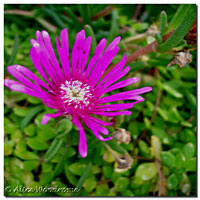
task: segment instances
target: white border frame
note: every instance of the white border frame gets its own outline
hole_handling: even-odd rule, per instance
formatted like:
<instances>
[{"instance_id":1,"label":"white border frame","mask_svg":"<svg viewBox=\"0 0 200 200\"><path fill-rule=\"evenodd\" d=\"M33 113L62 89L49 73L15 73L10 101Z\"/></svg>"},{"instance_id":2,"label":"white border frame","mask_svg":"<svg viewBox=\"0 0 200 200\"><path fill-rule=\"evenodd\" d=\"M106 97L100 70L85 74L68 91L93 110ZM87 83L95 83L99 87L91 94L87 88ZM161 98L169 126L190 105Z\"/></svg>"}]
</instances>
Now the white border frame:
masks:
<instances>
[{"instance_id":1,"label":"white border frame","mask_svg":"<svg viewBox=\"0 0 200 200\"><path fill-rule=\"evenodd\" d=\"M137 3L144 4L197 4L198 7L200 3L196 0L192 0L188 1L184 0L165 1L145 0L139 1L141 2L130 0L101 0L97 1L93 0L57 0L58 1L52 0L45 1L39 0L20 0L22 1L14 0L4 0L0 4L1 17L0 26L0 34L1 32L0 38L1 44L0 53L1 51L0 58L1 65L0 70L0 97L1 104L0 109L1 113L0 118L1 137L0 144L1 149L0 154L1 155L0 159L1 163L0 170L0 197L1 199L5 199L7 198L3 196L4 194L4 164L3 166L4 160L4 122L4 110L3 106L4 102L4 85L3 87L4 71L3 67L4 65L4 29L4 4L139 4ZM200 94L199 81L199 70L197 70L197 101L198 99L198 94ZM140 197L136 197L143 200L160 199L162 198L157 197ZM197 161L198 159L197 168L197 175L198 179L197 180L199 181L200 176L198 172L199 161L198 156L198 152L197 153ZM67 197L68 199L72 199L74 200L82 198L87 199L96 198L94 197L85 197L73 198ZM199 131L199 128L197 128L197 150L198 150L199 144L199 139L198 135ZM116 197L115 198L116 199L121 198L119 199L136 198L134 197ZM198 115L200 107L199 102L199 101L198 100L197 106L197 115ZM175 197L161 197L167 200L173 200L171 199ZM176 197L175 199L179 200L180 199L184 199L187 197ZM6 199L19 199L19 197L10 197ZM36 198L38 197L23 197L23 199L25 199ZM57 199L61 199L62 197L56 198L58 197L51 197L49 198ZM47 197L39 197L39 199L45 199L49 197ZM198 55L197 57L197 65L199 62L199 57ZM197 126L199 123L199 118L197 118ZM191 198L196 199L195 197L188 197L186 198ZM110 197L109 197L105 199L114 199ZM197 20L198 24L197 28L198 27L200 22ZM198 18L199 20L199 11L198 13ZM199 45L199 40L197 40L198 42L198 47ZM197 194L198 196L199 194L199 189ZM197 56L198 52L197 50Z\"/></svg>"}]
</instances>

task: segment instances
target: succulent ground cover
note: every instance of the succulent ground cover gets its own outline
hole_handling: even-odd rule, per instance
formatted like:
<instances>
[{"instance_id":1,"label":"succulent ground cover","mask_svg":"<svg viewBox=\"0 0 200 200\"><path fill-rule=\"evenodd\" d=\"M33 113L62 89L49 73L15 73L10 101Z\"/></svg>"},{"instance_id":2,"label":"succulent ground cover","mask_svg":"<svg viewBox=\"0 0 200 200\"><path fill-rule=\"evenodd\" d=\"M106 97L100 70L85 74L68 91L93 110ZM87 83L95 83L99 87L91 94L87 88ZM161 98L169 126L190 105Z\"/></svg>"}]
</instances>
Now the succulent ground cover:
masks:
<instances>
[{"instance_id":1,"label":"succulent ground cover","mask_svg":"<svg viewBox=\"0 0 200 200\"><path fill-rule=\"evenodd\" d=\"M64 28L68 28L69 46L71 52L75 39L76 33L84 29L87 37L92 37L92 43L89 58L91 58L98 42L103 38L107 38L107 44L111 43L115 37L120 36L119 51L106 71L105 75L109 73L122 58L125 53L127 57L126 66L130 66L130 71L122 80L134 77L139 77L140 81L131 85L109 92L109 95L145 87L152 87L152 91L142 95L146 100L135 105L130 110L133 114L100 118L115 125L108 126L109 133L114 139L102 142L95 137L90 129L84 126L87 140L87 156L84 158L80 156L78 150L79 130L72 122L71 116L65 117L61 116L51 120L45 125L41 124L41 120L46 113L55 113L54 109L45 106L41 100L9 89L5 86L4 93L4 156L5 196L177 196L196 196L197 183L196 172L196 70L197 66L196 59L196 21L195 5L78 5L22 5L10 5L4 5L4 79L13 79L7 70L7 66L18 64L26 67L39 77L40 75L32 63L29 55L31 46L30 39L35 38L35 32L45 30L49 33L54 49L56 49L55 38Z\"/></svg>"}]
</instances>

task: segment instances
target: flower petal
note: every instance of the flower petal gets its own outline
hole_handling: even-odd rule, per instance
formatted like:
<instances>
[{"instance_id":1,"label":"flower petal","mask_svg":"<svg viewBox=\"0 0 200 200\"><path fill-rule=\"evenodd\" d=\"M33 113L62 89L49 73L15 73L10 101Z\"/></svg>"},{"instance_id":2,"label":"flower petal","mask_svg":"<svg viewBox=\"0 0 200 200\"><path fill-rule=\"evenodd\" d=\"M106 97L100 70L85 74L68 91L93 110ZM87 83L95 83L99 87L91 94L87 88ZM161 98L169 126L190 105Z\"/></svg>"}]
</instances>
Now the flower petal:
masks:
<instances>
[{"instance_id":1,"label":"flower petal","mask_svg":"<svg viewBox=\"0 0 200 200\"><path fill-rule=\"evenodd\" d=\"M108 46L105 51L106 52L114 49L119 43L121 39L121 37L119 36L115 38Z\"/></svg>"},{"instance_id":2,"label":"flower petal","mask_svg":"<svg viewBox=\"0 0 200 200\"><path fill-rule=\"evenodd\" d=\"M56 98L49 93L41 89L40 86L41 86L47 90L53 92L49 86L47 85L42 81L34 74L31 71L24 67L19 65L11 65L13 66L9 66L8 69L9 73L11 74L18 80L23 84L16 82L16 84L12 84L9 88L12 90L28 94L29 95L39 98L41 98L43 102L47 105L51 105L55 108L54 100L52 99ZM32 80L33 82L29 81Z\"/></svg>"},{"instance_id":3,"label":"flower petal","mask_svg":"<svg viewBox=\"0 0 200 200\"><path fill-rule=\"evenodd\" d=\"M135 89L130 91L122 92L112 95L105 97L102 98L97 100L97 103L101 104L104 103L116 101L123 100L138 100L142 99L137 95L142 94L150 91L153 89L150 87L143 87L145 88Z\"/></svg>"},{"instance_id":4,"label":"flower petal","mask_svg":"<svg viewBox=\"0 0 200 200\"><path fill-rule=\"evenodd\" d=\"M57 107L57 104L54 104L54 100L53 100L55 97L41 89L39 83L35 81L34 82L34 88L31 84L32 88L24 85L18 82L13 80L5 79L4 82L5 86L6 86L10 89L14 91L16 91L27 94L31 96L33 96L39 98L43 101L43 103L50 107L55 108Z\"/></svg>"},{"instance_id":5,"label":"flower petal","mask_svg":"<svg viewBox=\"0 0 200 200\"><path fill-rule=\"evenodd\" d=\"M49 78L45 72L38 58L37 53L35 48L31 48L30 52L30 56L34 65L37 70L48 84L49 84L50 87L55 89L55 85L49 80Z\"/></svg>"},{"instance_id":6,"label":"flower petal","mask_svg":"<svg viewBox=\"0 0 200 200\"><path fill-rule=\"evenodd\" d=\"M106 75L105 76L98 84L96 87L96 89L100 87L103 83L109 80L113 75L118 74L120 74L118 73L122 70L126 63L126 59L127 59L125 54L124 53L123 57L115 67Z\"/></svg>"},{"instance_id":7,"label":"flower petal","mask_svg":"<svg viewBox=\"0 0 200 200\"><path fill-rule=\"evenodd\" d=\"M139 78L131 78L124 80L117 83L107 88L103 91L102 92L100 95L102 95L106 93L117 89L122 88L135 83L139 81Z\"/></svg>"},{"instance_id":8,"label":"flower petal","mask_svg":"<svg viewBox=\"0 0 200 200\"><path fill-rule=\"evenodd\" d=\"M48 123L48 122L51 118L55 118L60 116L64 114L60 112L52 114L45 114L42 119L41 123L44 125Z\"/></svg>"},{"instance_id":9,"label":"flower petal","mask_svg":"<svg viewBox=\"0 0 200 200\"><path fill-rule=\"evenodd\" d=\"M95 106L97 107L93 110L98 111L116 111L128 109L132 108L135 103L125 103L123 104L113 104L101 105Z\"/></svg>"},{"instance_id":10,"label":"flower petal","mask_svg":"<svg viewBox=\"0 0 200 200\"><path fill-rule=\"evenodd\" d=\"M72 63L72 77L76 79L77 73L78 75L78 70L79 62L81 62L82 56L81 52L84 47L85 41L85 32L86 31L82 30L78 33L77 33L74 45L72 49L71 61Z\"/></svg>"},{"instance_id":11,"label":"flower petal","mask_svg":"<svg viewBox=\"0 0 200 200\"><path fill-rule=\"evenodd\" d=\"M41 89L40 85L35 82L36 87L37 85L37 90L36 90L38 94L39 92L40 96L40 97L44 104L51 108L54 108L59 109L59 105L60 107L59 101L56 100L58 99L57 96L55 96Z\"/></svg>"},{"instance_id":12,"label":"flower petal","mask_svg":"<svg viewBox=\"0 0 200 200\"><path fill-rule=\"evenodd\" d=\"M112 136L105 138L103 138L97 130L93 130L93 134L97 137L98 140L103 141L107 141L113 139L113 137Z\"/></svg>"},{"instance_id":13,"label":"flower petal","mask_svg":"<svg viewBox=\"0 0 200 200\"><path fill-rule=\"evenodd\" d=\"M88 128L92 130L93 133L97 138L98 139L102 141L107 141L112 139L112 137L111 136L106 138L104 138L100 135L99 130L100 129L95 128L95 125L94 127L92 121L88 120L90 119L84 118L83 119L84 123L88 126Z\"/></svg>"},{"instance_id":14,"label":"flower petal","mask_svg":"<svg viewBox=\"0 0 200 200\"><path fill-rule=\"evenodd\" d=\"M104 83L104 84L99 87L98 87L96 92L99 97L102 96L103 92L103 90L104 90L112 84L118 80L123 77L130 71L130 67L129 66L127 67L123 70L117 74L115 74L111 77L109 77L111 78Z\"/></svg>"},{"instance_id":15,"label":"flower petal","mask_svg":"<svg viewBox=\"0 0 200 200\"><path fill-rule=\"evenodd\" d=\"M94 55L90 60L85 73L84 77L87 78L89 75L94 65L100 57L106 45L106 40L105 38L101 40L98 44L95 50Z\"/></svg>"},{"instance_id":16,"label":"flower petal","mask_svg":"<svg viewBox=\"0 0 200 200\"><path fill-rule=\"evenodd\" d=\"M48 90L50 90L49 86L46 84L33 73L28 69L22 66L18 65L11 65L13 66L8 66L8 70L10 74L16 78L16 79L20 81L24 84L31 88L36 89L35 84L30 81L31 80L35 81L36 82L44 88Z\"/></svg>"},{"instance_id":17,"label":"flower petal","mask_svg":"<svg viewBox=\"0 0 200 200\"><path fill-rule=\"evenodd\" d=\"M82 119L85 123L86 120L89 124L91 124L92 127L97 130L101 132L102 134L107 135L109 134L109 132L106 128L101 126L95 122L86 117L82 117Z\"/></svg>"},{"instance_id":18,"label":"flower petal","mask_svg":"<svg viewBox=\"0 0 200 200\"><path fill-rule=\"evenodd\" d=\"M60 79L63 81L65 80L63 73L58 62L52 46L50 37L49 36L48 32L44 31L42 31L43 41L44 39L44 45L46 49L48 56L48 57L51 62L55 72L59 78Z\"/></svg>"},{"instance_id":19,"label":"flower petal","mask_svg":"<svg viewBox=\"0 0 200 200\"><path fill-rule=\"evenodd\" d=\"M87 144L85 132L79 118L77 116L73 116L73 122L77 127L79 130L79 152L82 157L86 157L87 155Z\"/></svg>"},{"instance_id":20,"label":"flower petal","mask_svg":"<svg viewBox=\"0 0 200 200\"><path fill-rule=\"evenodd\" d=\"M89 84L96 85L99 80L102 76L109 65L113 59L116 55L119 50L119 48L117 47L113 49L104 53L100 59L99 59L90 75L89 80L87 80L91 83Z\"/></svg>"},{"instance_id":21,"label":"flower petal","mask_svg":"<svg viewBox=\"0 0 200 200\"><path fill-rule=\"evenodd\" d=\"M19 92L23 93L39 98L41 97L39 93L35 91L30 88L29 88L18 82L13 80L5 79L4 82L5 86L7 86L10 90Z\"/></svg>"},{"instance_id":22,"label":"flower petal","mask_svg":"<svg viewBox=\"0 0 200 200\"><path fill-rule=\"evenodd\" d=\"M41 51L43 56L44 54L44 57L41 57L40 60L41 60L40 62L44 64L45 62L48 67L51 78L53 77L55 79L51 79L55 81L61 80L64 81L64 77L58 62L53 49L51 42L51 40L48 33L45 31L39 32L41 31L37 31L36 34L37 41L38 42L34 43L33 40L31 42L34 48L34 44L36 44L38 43L40 45L35 45L38 47L36 48L38 55Z\"/></svg>"},{"instance_id":23,"label":"flower petal","mask_svg":"<svg viewBox=\"0 0 200 200\"><path fill-rule=\"evenodd\" d=\"M139 81L141 79L137 78L133 77L134 78L130 78L119 82L107 88L104 92L105 93L112 91L117 89L122 88L135 83Z\"/></svg>"},{"instance_id":24,"label":"flower petal","mask_svg":"<svg viewBox=\"0 0 200 200\"><path fill-rule=\"evenodd\" d=\"M111 140L112 138L113 137L104 138L101 136L99 132L102 132L104 135L107 135L108 134L106 130L106 134L105 133L105 128L98 125L89 119L90 118L83 117L82 119L84 123L88 126L88 128L92 130L93 133L99 140L104 141Z\"/></svg>"},{"instance_id":25,"label":"flower petal","mask_svg":"<svg viewBox=\"0 0 200 200\"><path fill-rule=\"evenodd\" d=\"M48 57L48 54L47 54L45 49L37 42L33 43L32 41L33 45L33 47L31 48L35 49L35 51L37 58L40 62L45 70L45 73L46 71L48 75L51 79L54 84L57 85L61 83L61 81L57 75L54 68L53 67Z\"/></svg>"},{"instance_id":26,"label":"flower petal","mask_svg":"<svg viewBox=\"0 0 200 200\"><path fill-rule=\"evenodd\" d=\"M131 111L127 111L113 112L104 112L98 111L100 112L96 111L91 111L91 114L94 114L104 116L110 116L125 115L130 115L133 113Z\"/></svg>"},{"instance_id":27,"label":"flower petal","mask_svg":"<svg viewBox=\"0 0 200 200\"><path fill-rule=\"evenodd\" d=\"M80 66L81 70L81 75L82 75L85 69L85 68L88 58L90 51L92 41L92 37L90 36L86 39L85 43L84 50L83 48L82 55L83 53L82 57L81 68Z\"/></svg>"},{"instance_id":28,"label":"flower petal","mask_svg":"<svg viewBox=\"0 0 200 200\"><path fill-rule=\"evenodd\" d=\"M70 63L69 54L69 48L68 37L68 33L67 29L63 29L61 32L60 36L61 38L61 46L63 47L60 47L60 44L59 39L60 38L56 37L56 45L58 53L60 59L64 74L66 79L70 79L71 77Z\"/></svg>"},{"instance_id":29,"label":"flower petal","mask_svg":"<svg viewBox=\"0 0 200 200\"><path fill-rule=\"evenodd\" d=\"M87 116L90 120L94 121L103 126L109 126L114 124L114 122L106 122L99 119L91 116Z\"/></svg>"}]
</instances>

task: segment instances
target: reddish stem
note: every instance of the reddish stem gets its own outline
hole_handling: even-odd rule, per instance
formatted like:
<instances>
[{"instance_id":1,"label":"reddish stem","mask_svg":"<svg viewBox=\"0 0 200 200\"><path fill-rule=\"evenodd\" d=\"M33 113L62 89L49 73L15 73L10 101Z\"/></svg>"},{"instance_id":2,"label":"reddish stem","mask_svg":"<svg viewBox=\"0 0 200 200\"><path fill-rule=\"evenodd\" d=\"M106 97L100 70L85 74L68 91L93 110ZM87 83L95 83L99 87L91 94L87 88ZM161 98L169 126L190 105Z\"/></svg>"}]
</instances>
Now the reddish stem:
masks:
<instances>
[{"instance_id":1,"label":"reddish stem","mask_svg":"<svg viewBox=\"0 0 200 200\"><path fill-rule=\"evenodd\" d=\"M98 13L93 16L92 15L92 20L96 20L102 17L107 15L112 11L113 7L110 5L109 5L106 7Z\"/></svg>"},{"instance_id":2,"label":"reddish stem","mask_svg":"<svg viewBox=\"0 0 200 200\"><path fill-rule=\"evenodd\" d=\"M34 12L30 11L27 11L16 9L12 10L5 10L4 13L7 14L14 14L21 15L29 17L33 17Z\"/></svg>"},{"instance_id":3,"label":"reddish stem","mask_svg":"<svg viewBox=\"0 0 200 200\"><path fill-rule=\"evenodd\" d=\"M153 42L143 48L139 49L135 52L128 56L127 59L126 64L128 64L132 62L137 60L140 57L146 54L148 54L152 52L157 51L158 44L156 40L155 42ZM163 35L163 40L165 41L172 35L175 30L173 30L167 34L164 37ZM106 70L106 71L104 75L104 76L112 70L116 65L116 64L112 65Z\"/></svg>"},{"instance_id":4,"label":"reddish stem","mask_svg":"<svg viewBox=\"0 0 200 200\"><path fill-rule=\"evenodd\" d=\"M156 159L155 161L156 167L158 171L159 181L159 186L158 195L159 197L162 196L162 178L163 180L162 175L161 166L160 162Z\"/></svg>"},{"instance_id":5,"label":"reddish stem","mask_svg":"<svg viewBox=\"0 0 200 200\"><path fill-rule=\"evenodd\" d=\"M143 5L142 4L138 4L135 11L133 18L135 20L137 20L137 18L141 12Z\"/></svg>"}]
</instances>

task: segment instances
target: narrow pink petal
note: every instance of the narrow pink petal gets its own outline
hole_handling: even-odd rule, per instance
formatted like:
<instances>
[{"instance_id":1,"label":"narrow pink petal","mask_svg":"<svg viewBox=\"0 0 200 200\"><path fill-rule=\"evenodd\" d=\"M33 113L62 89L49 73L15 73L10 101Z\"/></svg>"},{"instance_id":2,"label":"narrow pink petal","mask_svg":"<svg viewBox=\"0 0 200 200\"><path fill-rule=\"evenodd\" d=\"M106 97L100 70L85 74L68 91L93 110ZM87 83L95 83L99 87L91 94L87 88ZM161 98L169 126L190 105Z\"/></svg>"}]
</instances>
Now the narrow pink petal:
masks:
<instances>
[{"instance_id":1,"label":"narrow pink petal","mask_svg":"<svg viewBox=\"0 0 200 200\"><path fill-rule=\"evenodd\" d=\"M39 43L43 51L47 51L46 50L43 40L42 35L40 31L36 31L36 42ZM33 46L34 46L34 45L33 44Z\"/></svg>"},{"instance_id":2,"label":"narrow pink petal","mask_svg":"<svg viewBox=\"0 0 200 200\"><path fill-rule=\"evenodd\" d=\"M78 70L79 63L82 59L82 54L81 54L83 47L84 49L85 39L85 32L86 31L82 30L78 33L77 33L74 45L72 49L71 61L72 63L72 76L76 79L77 74L79 69Z\"/></svg>"},{"instance_id":3,"label":"narrow pink petal","mask_svg":"<svg viewBox=\"0 0 200 200\"><path fill-rule=\"evenodd\" d=\"M98 88L97 87L96 94L98 94L98 96L101 96L103 91L104 90L112 84L118 80L123 77L130 71L130 67L129 66L127 67L123 70L117 74L115 74L108 80L102 85Z\"/></svg>"},{"instance_id":4,"label":"narrow pink petal","mask_svg":"<svg viewBox=\"0 0 200 200\"><path fill-rule=\"evenodd\" d=\"M117 83L111 86L104 90L103 94L117 89L122 88L135 83L139 81L139 78L130 78L125 80L124 80Z\"/></svg>"},{"instance_id":5,"label":"narrow pink petal","mask_svg":"<svg viewBox=\"0 0 200 200\"><path fill-rule=\"evenodd\" d=\"M83 50L83 54L82 59L83 57L81 65L81 74L83 74L83 73L85 69L85 68L88 58L90 51L92 41L92 37L90 35L86 40L85 45Z\"/></svg>"},{"instance_id":6,"label":"narrow pink petal","mask_svg":"<svg viewBox=\"0 0 200 200\"><path fill-rule=\"evenodd\" d=\"M99 132L100 130L95 127L91 121L85 118L83 118L84 123L86 124L88 128L92 130L93 133L97 138L98 139L102 141L107 141L112 139L112 137L103 138L100 134Z\"/></svg>"},{"instance_id":7,"label":"narrow pink petal","mask_svg":"<svg viewBox=\"0 0 200 200\"><path fill-rule=\"evenodd\" d=\"M119 44L120 38L121 37L116 37L106 49L104 53L95 66L90 76L89 82L90 81L93 85L97 85L96 84L104 73L107 68L117 53L119 49L117 46Z\"/></svg>"},{"instance_id":8,"label":"narrow pink petal","mask_svg":"<svg viewBox=\"0 0 200 200\"><path fill-rule=\"evenodd\" d=\"M46 73L45 73L43 68L38 58L37 53L35 48L31 48L30 53L31 58L34 65L37 70L48 84L50 84L48 85L52 87L50 88L54 88L55 86L49 79L49 78Z\"/></svg>"},{"instance_id":9,"label":"narrow pink petal","mask_svg":"<svg viewBox=\"0 0 200 200\"><path fill-rule=\"evenodd\" d=\"M48 90L50 90L49 86L40 79L32 72L29 69L19 65L12 65L14 66L10 66L8 67L11 73L13 73L13 71L16 71L20 73L31 80L35 81L36 82L44 88ZM16 76L20 75L17 72Z\"/></svg>"},{"instance_id":10,"label":"narrow pink petal","mask_svg":"<svg viewBox=\"0 0 200 200\"><path fill-rule=\"evenodd\" d=\"M92 116L87 116L90 120L94 121L103 126L109 126L114 124L114 122L106 122Z\"/></svg>"},{"instance_id":11,"label":"narrow pink petal","mask_svg":"<svg viewBox=\"0 0 200 200\"><path fill-rule=\"evenodd\" d=\"M133 107L134 103L126 103L122 104L114 104L100 105L96 106L95 111L117 111L122 110L129 109Z\"/></svg>"},{"instance_id":12,"label":"narrow pink petal","mask_svg":"<svg viewBox=\"0 0 200 200\"><path fill-rule=\"evenodd\" d=\"M40 85L46 89L49 90L49 87L34 74L31 71L24 67L19 65L11 65L13 66L8 66L8 71L11 75L24 84L29 87L35 90L37 90L37 89L34 83L29 80L31 80L38 83Z\"/></svg>"},{"instance_id":13,"label":"narrow pink petal","mask_svg":"<svg viewBox=\"0 0 200 200\"><path fill-rule=\"evenodd\" d=\"M122 88L135 83L139 81L139 78L131 78L124 80L114 84L114 85L111 86L103 90L102 88L101 92L97 92L99 93L99 96L101 96L106 93L117 89Z\"/></svg>"},{"instance_id":14,"label":"narrow pink petal","mask_svg":"<svg viewBox=\"0 0 200 200\"><path fill-rule=\"evenodd\" d=\"M63 29L61 32L60 36L61 38L61 48L60 45L58 36L56 39L56 44L60 60L61 60L61 63L64 73L66 79L70 79L71 77L70 65L69 52L69 46L68 37L68 33L67 29Z\"/></svg>"},{"instance_id":15,"label":"narrow pink petal","mask_svg":"<svg viewBox=\"0 0 200 200\"><path fill-rule=\"evenodd\" d=\"M58 63L53 49L51 44L51 40L47 32L45 31L39 32L41 31L37 31L36 33L37 43L31 42L34 48L35 45L33 44L36 44L36 49L38 54L42 53L43 56L39 59L42 60L39 62L43 63L43 62L47 64L48 66L46 70L48 73L48 69L52 80L57 81L61 79L64 80L63 77L62 73L60 70L59 64ZM43 66L45 67L47 66ZM38 44L40 45L37 45Z\"/></svg>"},{"instance_id":16,"label":"narrow pink petal","mask_svg":"<svg viewBox=\"0 0 200 200\"><path fill-rule=\"evenodd\" d=\"M83 121L88 123L91 124L92 127L97 130L101 132L102 134L107 135L109 134L109 132L106 128L101 126L94 121L93 121L86 117L82 117L82 119Z\"/></svg>"},{"instance_id":17,"label":"narrow pink petal","mask_svg":"<svg viewBox=\"0 0 200 200\"><path fill-rule=\"evenodd\" d=\"M64 48L61 48L59 42L60 44L59 39L60 38L56 37L56 45L60 61L61 61L62 68L64 73L65 79L70 80L71 76L70 63L69 59L69 55L66 53Z\"/></svg>"},{"instance_id":18,"label":"narrow pink petal","mask_svg":"<svg viewBox=\"0 0 200 200\"><path fill-rule=\"evenodd\" d=\"M45 114L42 119L41 123L44 125L48 123L48 122L51 118L55 118L60 116L64 114L59 112L58 113L50 114Z\"/></svg>"},{"instance_id":19,"label":"narrow pink petal","mask_svg":"<svg viewBox=\"0 0 200 200\"><path fill-rule=\"evenodd\" d=\"M88 129L89 127L92 131L95 130L102 133L102 134L107 135L109 134L109 132L106 128L101 126L95 122L86 117L82 117L83 122L88 126Z\"/></svg>"},{"instance_id":20,"label":"narrow pink petal","mask_svg":"<svg viewBox=\"0 0 200 200\"><path fill-rule=\"evenodd\" d=\"M58 108L59 105L56 100L57 98L58 97L51 94L52 93L47 92L42 89L41 88L40 86L36 81L35 84L37 88L37 90L36 90L40 95L40 97L44 104L48 106L49 107L54 108Z\"/></svg>"},{"instance_id":21,"label":"narrow pink petal","mask_svg":"<svg viewBox=\"0 0 200 200\"><path fill-rule=\"evenodd\" d=\"M127 111L113 112L106 112L98 111L100 112L96 111L92 111L91 114L94 114L104 116L110 116L125 115L130 115L133 113L131 111Z\"/></svg>"},{"instance_id":22,"label":"narrow pink petal","mask_svg":"<svg viewBox=\"0 0 200 200\"><path fill-rule=\"evenodd\" d=\"M105 52L99 60L95 66L89 78L89 82L93 85L96 85L98 81L99 81L101 77L104 73L107 68L113 59L116 55L119 50L119 49L117 46L115 49Z\"/></svg>"},{"instance_id":23,"label":"narrow pink petal","mask_svg":"<svg viewBox=\"0 0 200 200\"><path fill-rule=\"evenodd\" d=\"M60 80L56 73L55 69L53 68L52 64L49 60L47 54L45 54L45 52L40 50L37 52L39 57L38 58L40 59L41 63L43 66L45 70L48 74L51 79L56 86L60 85L62 81L63 80Z\"/></svg>"},{"instance_id":24,"label":"narrow pink petal","mask_svg":"<svg viewBox=\"0 0 200 200\"><path fill-rule=\"evenodd\" d=\"M8 87L9 88L13 85L19 85L17 84L22 85L20 83L14 80L6 79L4 79L4 85Z\"/></svg>"},{"instance_id":25,"label":"narrow pink petal","mask_svg":"<svg viewBox=\"0 0 200 200\"><path fill-rule=\"evenodd\" d=\"M37 59L39 59L40 62L51 79L55 85L56 85L60 84L60 80L58 76L57 76L55 71L51 63L48 58L48 53L47 55L46 49L42 48L42 46L38 43L34 43L33 46L34 50L35 48Z\"/></svg>"},{"instance_id":26,"label":"narrow pink petal","mask_svg":"<svg viewBox=\"0 0 200 200\"><path fill-rule=\"evenodd\" d=\"M88 77L94 65L97 61L103 52L104 49L106 45L106 40L105 38L101 40L98 44L96 48L93 56L90 60L86 70L86 72L84 76L86 78Z\"/></svg>"},{"instance_id":27,"label":"narrow pink petal","mask_svg":"<svg viewBox=\"0 0 200 200\"><path fill-rule=\"evenodd\" d=\"M121 37L119 36L115 38L108 46L105 51L106 52L114 49L119 43L121 39Z\"/></svg>"},{"instance_id":28,"label":"narrow pink petal","mask_svg":"<svg viewBox=\"0 0 200 200\"><path fill-rule=\"evenodd\" d=\"M87 155L87 144L85 132L79 118L77 116L73 116L73 122L77 127L79 130L79 152L82 157L86 157Z\"/></svg>"},{"instance_id":29,"label":"narrow pink petal","mask_svg":"<svg viewBox=\"0 0 200 200\"><path fill-rule=\"evenodd\" d=\"M102 137L99 132L94 130L93 133L97 138L98 140L103 141L107 141L113 139L113 137L112 136L105 138Z\"/></svg>"},{"instance_id":30,"label":"narrow pink petal","mask_svg":"<svg viewBox=\"0 0 200 200\"><path fill-rule=\"evenodd\" d=\"M5 86L7 86L10 90L19 92L27 94L31 96L33 96L39 98L43 101L43 103L49 107L53 108L57 108L58 105L56 104L55 103L53 99L54 99L54 97L40 88L40 86L35 83L36 85L35 84L36 89L29 88L29 87L22 84L18 82L13 80L5 79L4 82Z\"/></svg>"},{"instance_id":31,"label":"narrow pink petal","mask_svg":"<svg viewBox=\"0 0 200 200\"><path fill-rule=\"evenodd\" d=\"M7 79L5 79L4 82L5 86L7 86L10 90L19 92L27 94L35 97L40 98L40 94L37 92L33 90L32 89L25 86L21 84L16 81L11 80Z\"/></svg>"},{"instance_id":32,"label":"narrow pink petal","mask_svg":"<svg viewBox=\"0 0 200 200\"><path fill-rule=\"evenodd\" d=\"M120 61L107 75L100 81L96 87L97 88L98 88L105 82L110 79L113 75L118 74L120 74L118 73L122 70L126 63L126 58L127 60L126 54L124 54L122 59Z\"/></svg>"},{"instance_id":33,"label":"narrow pink petal","mask_svg":"<svg viewBox=\"0 0 200 200\"><path fill-rule=\"evenodd\" d=\"M48 32L44 31L42 31L42 35L44 40L44 44L46 49L49 56L49 59L52 63L52 65L59 78L63 80L64 81L65 79L63 75L63 73L58 62L52 46L50 37L49 36Z\"/></svg>"},{"instance_id":34,"label":"narrow pink petal","mask_svg":"<svg viewBox=\"0 0 200 200\"><path fill-rule=\"evenodd\" d=\"M100 104L110 102L122 100L141 100L139 99L138 99L138 95L141 94L151 91L153 89L150 87L145 87L143 88L137 89L129 91L117 93L117 94L112 95L105 97L102 98L97 100L98 103Z\"/></svg>"},{"instance_id":35,"label":"narrow pink petal","mask_svg":"<svg viewBox=\"0 0 200 200\"><path fill-rule=\"evenodd\" d=\"M18 80L24 84L31 87L35 88L35 85L21 73L21 70L22 66L18 65L11 65L13 66L8 66L8 68L7 68L9 73Z\"/></svg>"},{"instance_id":36,"label":"narrow pink petal","mask_svg":"<svg viewBox=\"0 0 200 200\"><path fill-rule=\"evenodd\" d=\"M76 74L74 78L80 80L83 75L86 63L87 63L87 61L89 54L92 38L91 36L89 37L83 42L82 47L80 47L78 55L77 70Z\"/></svg>"}]
</instances>

